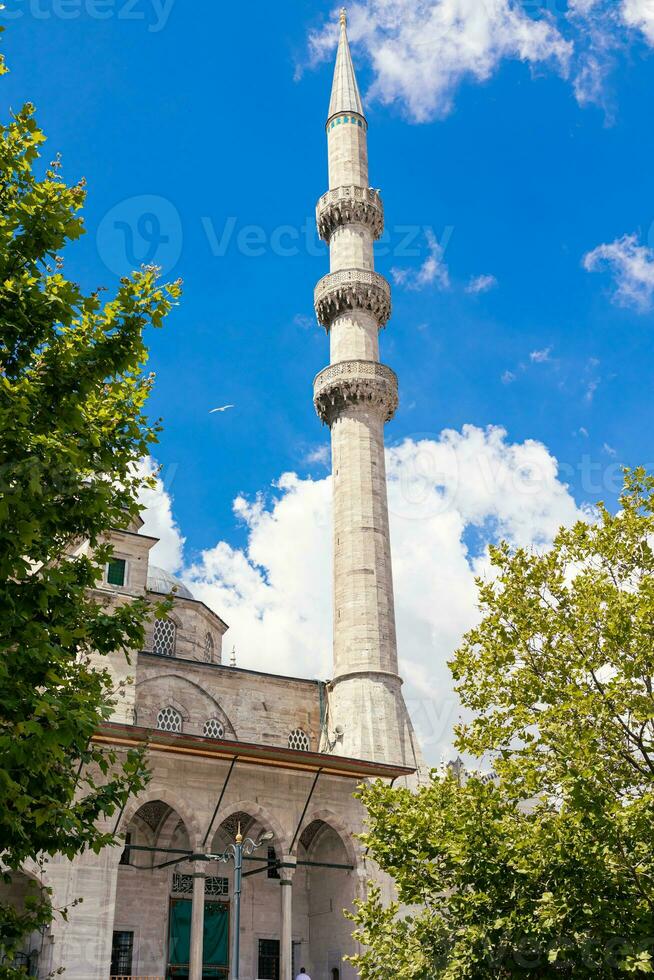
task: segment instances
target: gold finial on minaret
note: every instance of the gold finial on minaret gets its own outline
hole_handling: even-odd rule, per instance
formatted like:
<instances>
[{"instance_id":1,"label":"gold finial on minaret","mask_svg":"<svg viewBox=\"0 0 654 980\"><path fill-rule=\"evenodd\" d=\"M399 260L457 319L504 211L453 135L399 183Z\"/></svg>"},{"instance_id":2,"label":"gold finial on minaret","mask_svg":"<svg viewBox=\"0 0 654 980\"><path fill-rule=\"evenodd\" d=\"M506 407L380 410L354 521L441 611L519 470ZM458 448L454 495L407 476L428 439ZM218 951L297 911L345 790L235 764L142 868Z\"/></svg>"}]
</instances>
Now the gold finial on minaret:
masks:
<instances>
[{"instance_id":1,"label":"gold finial on minaret","mask_svg":"<svg viewBox=\"0 0 654 980\"><path fill-rule=\"evenodd\" d=\"M340 23L341 27L347 27L347 12L345 7L340 8Z\"/></svg>"},{"instance_id":2,"label":"gold finial on minaret","mask_svg":"<svg viewBox=\"0 0 654 980\"><path fill-rule=\"evenodd\" d=\"M236 837L236 843L238 844L242 843L243 838L242 837L240 820L238 823L238 827Z\"/></svg>"}]
</instances>

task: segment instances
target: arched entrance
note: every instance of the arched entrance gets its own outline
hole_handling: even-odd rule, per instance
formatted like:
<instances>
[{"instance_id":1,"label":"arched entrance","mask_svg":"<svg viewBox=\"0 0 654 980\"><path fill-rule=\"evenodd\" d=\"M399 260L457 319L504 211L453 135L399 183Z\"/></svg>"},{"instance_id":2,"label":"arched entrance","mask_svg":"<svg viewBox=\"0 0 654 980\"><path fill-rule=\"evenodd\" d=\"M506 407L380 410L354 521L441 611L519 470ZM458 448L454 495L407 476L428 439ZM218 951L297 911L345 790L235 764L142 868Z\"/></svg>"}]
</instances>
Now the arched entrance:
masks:
<instances>
[{"instance_id":1,"label":"arched entrance","mask_svg":"<svg viewBox=\"0 0 654 980\"><path fill-rule=\"evenodd\" d=\"M188 975L188 952L185 963L175 963L176 971L171 971L171 956L178 952L171 941L171 926L176 900L191 902L193 863L183 860L184 854L192 849L190 836L185 822L175 808L161 799L153 799L141 805L124 827L125 847L119 862L112 943L111 977L147 976L157 978L184 977ZM181 858L180 863L170 863Z\"/></svg>"},{"instance_id":2,"label":"arched entrance","mask_svg":"<svg viewBox=\"0 0 654 980\"><path fill-rule=\"evenodd\" d=\"M6 959L0 949L0 966L9 966L23 969L28 977L45 978L50 972L52 937L50 925L35 929L24 937L16 954ZM18 914L25 914L28 900L39 896L41 885L36 879L20 871L10 873L11 882L0 882L0 894L3 903L12 906Z\"/></svg>"},{"instance_id":3,"label":"arched entrance","mask_svg":"<svg viewBox=\"0 0 654 980\"><path fill-rule=\"evenodd\" d=\"M280 980L280 875L275 866L276 859L282 855L283 842L279 840L279 830L275 828L258 807L252 807L253 812L238 808L222 819L213 838L211 853L223 853L229 850L240 830L242 837L258 841L264 833L273 832L274 838L244 858L241 897L240 976L274 980ZM221 874L227 876L230 904L233 896L234 878L233 862L225 864L216 862L207 865L207 874ZM230 923L230 937L234 926L233 919Z\"/></svg>"},{"instance_id":4,"label":"arched entrance","mask_svg":"<svg viewBox=\"0 0 654 980\"><path fill-rule=\"evenodd\" d=\"M344 980L355 975L353 969L343 962L343 956L353 951L352 924L344 917L344 909L352 910L356 892L355 870L351 870L356 860L351 846L347 847L341 834L325 819L316 818L310 821L302 832L297 852L298 864L294 884L294 934L303 936L307 941L293 945L296 972L303 965L311 977L329 980ZM304 866L303 861L311 862Z\"/></svg>"}]
</instances>

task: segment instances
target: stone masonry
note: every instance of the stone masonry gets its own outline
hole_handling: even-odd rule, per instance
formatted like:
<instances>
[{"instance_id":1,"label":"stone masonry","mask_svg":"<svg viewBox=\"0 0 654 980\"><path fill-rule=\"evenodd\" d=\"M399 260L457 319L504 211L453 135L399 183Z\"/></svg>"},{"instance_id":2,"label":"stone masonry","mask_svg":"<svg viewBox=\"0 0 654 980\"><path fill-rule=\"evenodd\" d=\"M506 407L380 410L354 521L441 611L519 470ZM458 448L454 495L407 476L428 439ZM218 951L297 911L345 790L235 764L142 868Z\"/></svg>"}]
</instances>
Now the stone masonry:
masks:
<instances>
[{"instance_id":1,"label":"stone masonry","mask_svg":"<svg viewBox=\"0 0 654 980\"><path fill-rule=\"evenodd\" d=\"M327 123L329 190L319 199L316 211L318 231L330 248L330 273L317 284L314 295L317 320L327 329L330 341L330 366L318 374L314 382L314 403L320 419L330 427L332 447L333 506L333 560L334 678L328 689L332 751L363 758L418 766L412 729L402 696L398 665L384 450L384 424L393 418L398 402L398 384L393 370L380 363L378 334L391 315L390 284L374 270L374 241L383 232L383 207L379 192L369 187L366 120L349 49L345 11L340 12L340 36Z\"/></svg>"}]
</instances>

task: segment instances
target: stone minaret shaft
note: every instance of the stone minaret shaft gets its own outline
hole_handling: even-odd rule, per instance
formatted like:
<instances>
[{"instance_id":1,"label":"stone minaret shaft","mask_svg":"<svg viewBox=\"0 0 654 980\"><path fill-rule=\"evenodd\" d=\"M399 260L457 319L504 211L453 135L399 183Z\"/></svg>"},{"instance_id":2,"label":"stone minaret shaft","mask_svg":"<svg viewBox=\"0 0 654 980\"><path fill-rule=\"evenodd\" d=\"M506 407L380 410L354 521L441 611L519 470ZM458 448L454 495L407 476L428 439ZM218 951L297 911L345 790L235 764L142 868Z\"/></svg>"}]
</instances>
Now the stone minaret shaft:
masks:
<instances>
[{"instance_id":1,"label":"stone minaret shaft","mask_svg":"<svg viewBox=\"0 0 654 980\"><path fill-rule=\"evenodd\" d=\"M330 696L330 725L344 729L332 750L355 756L403 762L406 754L404 731L406 711L401 694L398 667L384 450L384 424L393 417L398 401L396 374L379 361L378 333L391 315L390 289L386 280L374 271L373 242L383 231L383 208L379 194L368 186L367 124L354 72L346 31L346 15L341 11L339 43L327 127L330 190L320 198L316 209L319 234L330 246L330 273L317 283L314 296L317 319L327 330L330 340L330 366L318 374L314 382L314 401L318 415L331 429L333 486L334 678Z\"/></svg>"}]
</instances>

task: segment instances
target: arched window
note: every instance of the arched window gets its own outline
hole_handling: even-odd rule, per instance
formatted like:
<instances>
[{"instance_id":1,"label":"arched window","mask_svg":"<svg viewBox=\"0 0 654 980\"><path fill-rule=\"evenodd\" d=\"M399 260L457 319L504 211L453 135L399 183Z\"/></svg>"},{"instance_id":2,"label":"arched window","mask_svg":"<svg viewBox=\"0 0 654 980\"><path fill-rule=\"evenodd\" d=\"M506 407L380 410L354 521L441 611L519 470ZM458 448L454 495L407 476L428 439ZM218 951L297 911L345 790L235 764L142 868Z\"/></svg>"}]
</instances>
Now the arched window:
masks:
<instances>
[{"instance_id":1,"label":"arched window","mask_svg":"<svg viewBox=\"0 0 654 980\"><path fill-rule=\"evenodd\" d=\"M153 653L166 656L174 656L176 645L176 627L173 621L167 618L155 619L153 633Z\"/></svg>"},{"instance_id":2,"label":"arched window","mask_svg":"<svg viewBox=\"0 0 654 980\"><path fill-rule=\"evenodd\" d=\"M223 739L225 732L224 727L220 721L216 718L210 718L204 723L203 735L210 738Z\"/></svg>"},{"instance_id":3,"label":"arched window","mask_svg":"<svg viewBox=\"0 0 654 980\"><path fill-rule=\"evenodd\" d=\"M308 736L301 728L297 728L289 734L288 743L289 748L304 751L309 751L310 747L310 741Z\"/></svg>"},{"instance_id":4,"label":"arched window","mask_svg":"<svg viewBox=\"0 0 654 980\"><path fill-rule=\"evenodd\" d=\"M204 661L211 664L214 660L214 642L211 633L207 632L205 637L204 648Z\"/></svg>"},{"instance_id":5,"label":"arched window","mask_svg":"<svg viewBox=\"0 0 654 980\"><path fill-rule=\"evenodd\" d=\"M167 706L160 710L157 716L157 728L166 732L179 733L182 731L182 716L176 709L171 706Z\"/></svg>"}]
</instances>

